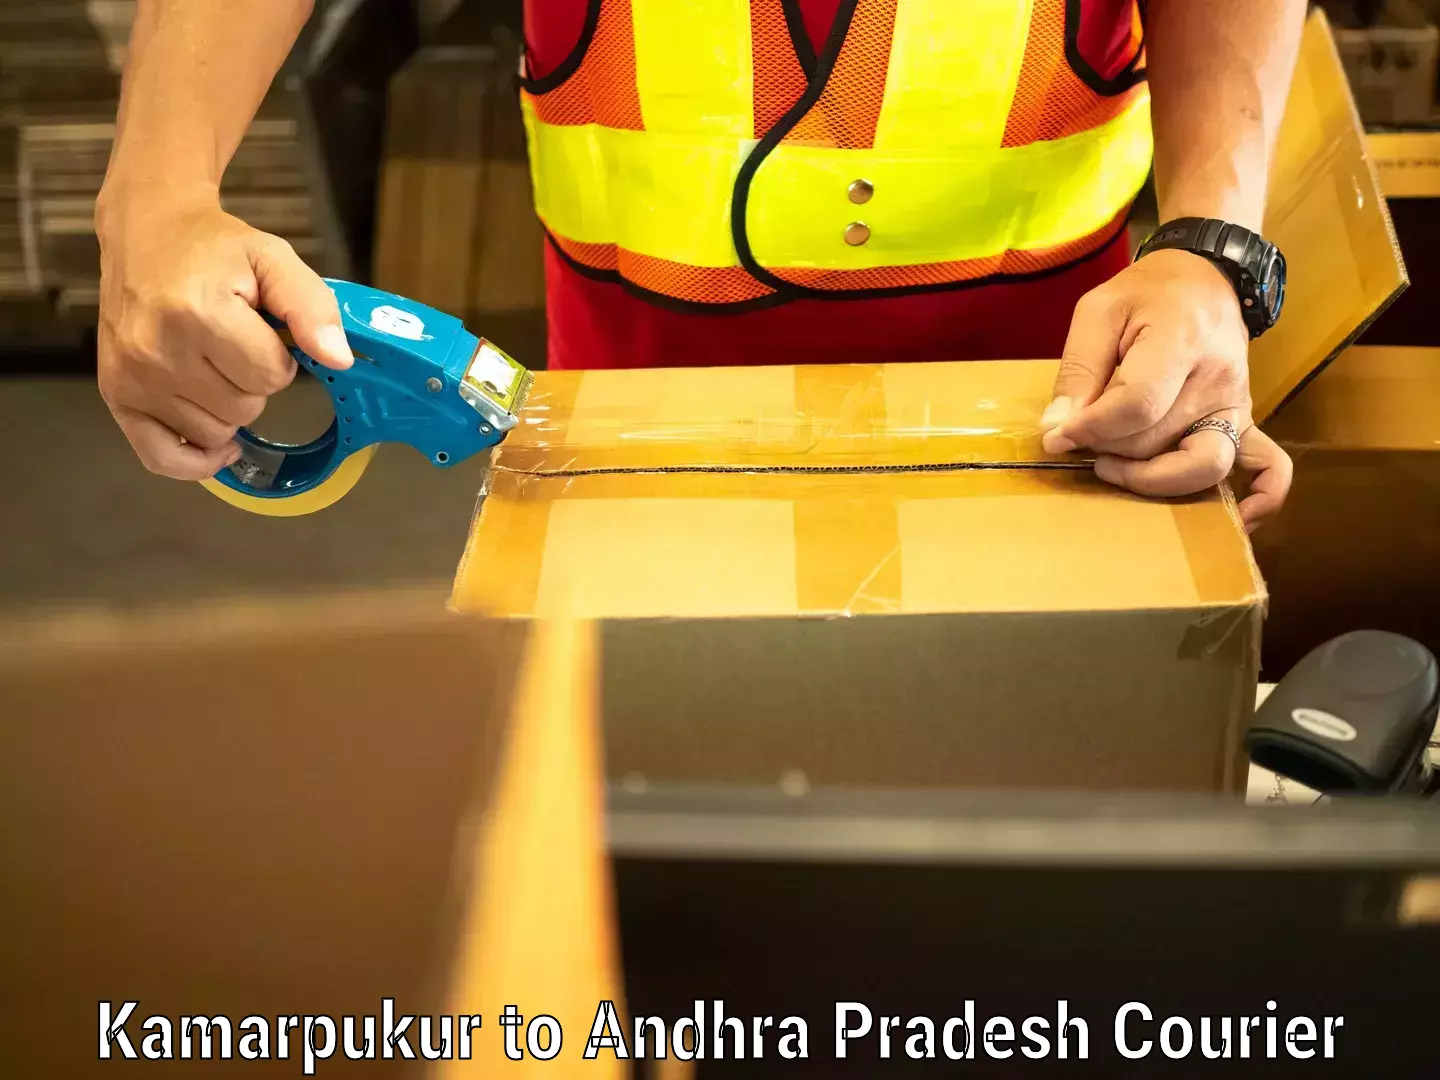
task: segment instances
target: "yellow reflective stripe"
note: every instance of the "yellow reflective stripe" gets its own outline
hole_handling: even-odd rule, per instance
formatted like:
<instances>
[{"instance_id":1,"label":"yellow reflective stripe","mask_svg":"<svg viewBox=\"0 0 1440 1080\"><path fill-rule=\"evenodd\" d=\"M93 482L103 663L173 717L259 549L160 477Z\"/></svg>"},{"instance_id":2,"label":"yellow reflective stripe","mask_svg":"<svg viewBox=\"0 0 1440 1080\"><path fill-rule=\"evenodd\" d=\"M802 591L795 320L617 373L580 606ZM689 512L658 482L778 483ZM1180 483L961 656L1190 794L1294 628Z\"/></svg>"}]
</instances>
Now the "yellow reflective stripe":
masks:
<instances>
[{"instance_id":1,"label":"yellow reflective stripe","mask_svg":"<svg viewBox=\"0 0 1440 1080\"><path fill-rule=\"evenodd\" d=\"M552 233L580 243L615 243L637 253L698 266L725 267L738 265L730 229L730 207L734 183L740 166L753 144L748 140L620 130L593 125L566 126L541 123L527 100L524 112L530 143L530 161L538 215Z\"/></svg>"},{"instance_id":2,"label":"yellow reflective stripe","mask_svg":"<svg viewBox=\"0 0 1440 1080\"><path fill-rule=\"evenodd\" d=\"M540 121L529 98L522 95L522 110L529 146L529 161L537 215L551 231L573 240L590 243L608 243L614 240L609 204L608 168L596 133L601 130L596 125L562 126L549 125Z\"/></svg>"},{"instance_id":3,"label":"yellow reflective stripe","mask_svg":"<svg viewBox=\"0 0 1440 1080\"><path fill-rule=\"evenodd\" d=\"M749 0L632 0L637 79L642 115L647 130L654 133L681 133L749 139L753 132L752 105L753 66Z\"/></svg>"},{"instance_id":4,"label":"yellow reflective stripe","mask_svg":"<svg viewBox=\"0 0 1440 1080\"><path fill-rule=\"evenodd\" d=\"M910 0L897 6L886 90L874 141L876 149L925 147L935 150L1001 146L1028 38L1032 0L967 0L960 6L953 0Z\"/></svg>"},{"instance_id":5,"label":"yellow reflective stripe","mask_svg":"<svg viewBox=\"0 0 1440 1080\"><path fill-rule=\"evenodd\" d=\"M1079 239L1104 226L1140 190L1149 169L1152 148L1148 94L1142 94L1124 114L1095 130L1063 139L964 155L952 153L841 150L795 145L778 146L757 172L750 190L747 233L753 255L762 266L855 269L934 263L986 257L1008 249L1042 249ZM847 185L861 176L873 183L874 196L861 207L848 202ZM859 219L871 227L869 242L853 248L842 240L846 225Z\"/></svg>"}]
</instances>

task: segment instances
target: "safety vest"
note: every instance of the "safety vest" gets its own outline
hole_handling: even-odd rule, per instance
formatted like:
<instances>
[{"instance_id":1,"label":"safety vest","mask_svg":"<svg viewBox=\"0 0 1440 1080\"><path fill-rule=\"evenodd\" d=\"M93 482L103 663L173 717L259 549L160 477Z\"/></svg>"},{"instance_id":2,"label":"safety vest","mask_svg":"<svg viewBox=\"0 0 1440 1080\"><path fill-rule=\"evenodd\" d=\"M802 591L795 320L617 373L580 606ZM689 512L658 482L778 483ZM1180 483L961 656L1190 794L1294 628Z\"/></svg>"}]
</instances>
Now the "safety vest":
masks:
<instances>
[{"instance_id":1,"label":"safety vest","mask_svg":"<svg viewBox=\"0 0 1440 1080\"><path fill-rule=\"evenodd\" d=\"M567 60L544 78L521 80L537 213L562 256L588 275L621 281L647 298L674 306L763 306L803 296L853 297L950 288L1053 272L1097 252L1118 234L1151 166L1152 144L1141 18L1134 0L843 0L827 44L814 56L790 0L591 0L582 39ZM1080 46L1108 41L1100 66ZM1098 8L1114 26L1086 25Z\"/></svg>"}]
</instances>

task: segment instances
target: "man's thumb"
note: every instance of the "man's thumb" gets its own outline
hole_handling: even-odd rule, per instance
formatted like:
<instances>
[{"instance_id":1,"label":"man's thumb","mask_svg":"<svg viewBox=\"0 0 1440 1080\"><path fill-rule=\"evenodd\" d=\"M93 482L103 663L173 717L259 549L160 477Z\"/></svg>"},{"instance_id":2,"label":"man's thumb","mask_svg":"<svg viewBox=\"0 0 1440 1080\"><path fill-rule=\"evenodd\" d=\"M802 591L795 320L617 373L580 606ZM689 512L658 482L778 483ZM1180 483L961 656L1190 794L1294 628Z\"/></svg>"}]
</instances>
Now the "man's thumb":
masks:
<instances>
[{"instance_id":1,"label":"man's thumb","mask_svg":"<svg viewBox=\"0 0 1440 1080\"><path fill-rule=\"evenodd\" d=\"M1066 421L1097 399L1103 392L1115 370L1122 327L1114 306L1100 294L1090 293L1077 304L1052 392L1052 399L1040 419L1045 451L1052 453L1066 453L1077 445L1065 435Z\"/></svg>"},{"instance_id":2,"label":"man's thumb","mask_svg":"<svg viewBox=\"0 0 1440 1080\"><path fill-rule=\"evenodd\" d=\"M277 238L269 239L256 253L255 266L261 308L285 323L298 347L322 365L335 370L345 370L354 364L354 356L343 330L339 309L334 294L321 278L297 255L289 244Z\"/></svg>"}]
</instances>

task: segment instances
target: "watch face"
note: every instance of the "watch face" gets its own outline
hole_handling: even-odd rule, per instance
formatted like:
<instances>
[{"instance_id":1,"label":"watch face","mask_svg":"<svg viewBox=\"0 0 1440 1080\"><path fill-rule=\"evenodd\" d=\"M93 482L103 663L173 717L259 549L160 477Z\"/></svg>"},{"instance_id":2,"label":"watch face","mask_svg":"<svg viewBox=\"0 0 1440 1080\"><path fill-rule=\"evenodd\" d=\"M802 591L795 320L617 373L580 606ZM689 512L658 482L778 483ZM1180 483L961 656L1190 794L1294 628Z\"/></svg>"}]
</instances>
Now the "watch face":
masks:
<instances>
[{"instance_id":1,"label":"watch face","mask_svg":"<svg viewBox=\"0 0 1440 1080\"><path fill-rule=\"evenodd\" d=\"M1285 288L1285 263L1278 250L1272 250L1265 262L1259 281L1262 301L1268 321L1272 324L1279 318L1283 307Z\"/></svg>"}]
</instances>

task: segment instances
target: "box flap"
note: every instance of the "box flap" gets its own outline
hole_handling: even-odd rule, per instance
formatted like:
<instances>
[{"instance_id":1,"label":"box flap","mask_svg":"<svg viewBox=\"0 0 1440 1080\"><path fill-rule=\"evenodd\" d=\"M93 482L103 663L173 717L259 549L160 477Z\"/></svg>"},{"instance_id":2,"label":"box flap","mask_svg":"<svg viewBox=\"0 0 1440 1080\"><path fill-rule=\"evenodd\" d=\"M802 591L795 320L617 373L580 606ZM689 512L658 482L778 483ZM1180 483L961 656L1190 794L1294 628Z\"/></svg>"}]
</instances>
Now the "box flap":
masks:
<instances>
[{"instance_id":1,"label":"box flap","mask_svg":"<svg viewBox=\"0 0 1440 1080\"><path fill-rule=\"evenodd\" d=\"M1308 389L1269 426L1269 433L1293 451L1315 449L1379 450L1440 452L1440 348L1358 346L1348 349L1316 379Z\"/></svg>"},{"instance_id":2,"label":"box flap","mask_svg":"<svg viewBox=\"0 0 1440 1080\"><path fill-rule=\"evenodd\" d=\"M68 610L0 620L0 814L23 825L0 834L6 921L27 931L6 940L7 975L27 992L5 1003L27 1038L4 1048L4 1076L87 1076L95 1070L95 1042L76 1038L76 1018L95 1015L97 997L138 1000L128 1033L139 1050L144 1016L193 1014L198 993L207 1014L230 1018L238 1045L241 1017L323 1007L331 1016L373 1017L388 997L399 1014L464 1016L513 1003L526 1016L549 1012L570 1032L588 1030L597 1005L622 991L603 827L602 771L595 650L585 626L505 624L447 614L427 589L226 601L140 611ZM481 1075L504 1058L503 1027L488 1021L461 1041ZM620 1076L603 1054L583 1075L600 1080ZM263 1075L302 1075L298 1032L291 1062ZM190 1057L190 1036L176 1025L177 1057ZM406 1054L420 1045L412 1024Z\"/></svg>"},{"instance_id":3,"label":"box flap","mask_svg":"<svg viewBox=\"0 0 1440 1080\"><path fill-rule=\"evenodd\" d=\"M1286 306L1278 325L1251 346L1250 365L1255 420L1263 424L1366 328L1404 289L1409 282L1364 133L1325 14L1318 7L1307 21L1297 67L1275 151L1264 234L1284 252L1288 266Z\"/></svg>"}]
</instances>

